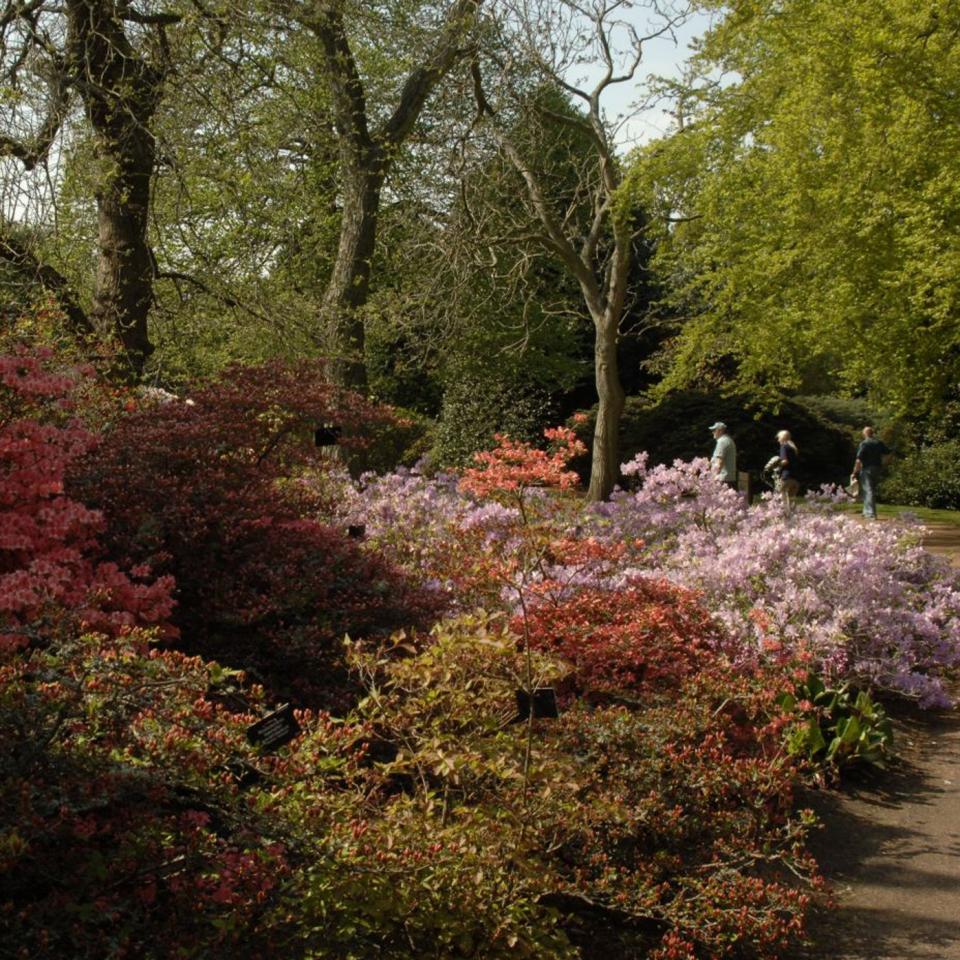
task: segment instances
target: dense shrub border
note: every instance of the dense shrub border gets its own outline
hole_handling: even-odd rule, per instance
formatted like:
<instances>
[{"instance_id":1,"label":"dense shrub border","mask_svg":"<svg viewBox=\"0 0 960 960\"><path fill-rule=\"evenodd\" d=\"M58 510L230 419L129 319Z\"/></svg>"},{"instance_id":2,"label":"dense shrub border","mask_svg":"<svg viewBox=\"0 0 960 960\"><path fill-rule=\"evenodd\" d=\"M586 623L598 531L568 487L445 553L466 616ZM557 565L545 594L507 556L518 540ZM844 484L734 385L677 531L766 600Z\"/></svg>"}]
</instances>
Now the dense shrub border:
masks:
<instances>
[{"instance_id":1,"label":"dense shrub border","mask_svg":"<svg viewBox=\"0 0 960 960\"><path fill-rule=\"evenodd\" d=\"M640 460L631 468L643 485L588 516L574 498L551 493L574 484L566 463L579 447L571 431L550 431L548 451L504 439L460 477L430 481L412 474L355 486L317 459L297 434L314 418L347 415L331 401L321 407L277 367L260 395L264 370L240 372L190 399L119 412L102 443L103 462L86 461L65 491L63 480L92 442L69 410L72 379L24 356L1 369L0 460L18 494L3 507L18 518L14 537L0 546L5 641L0 651L0 830L0 953L33 958L182 960L220 955L333 958L646 956L658 960L779 956L803 934L804 915L821 882L804 845L813 818L793 800L806 764L784 746L811 663L843 670L884 646L901 651L877 662L876 679L934 677L957 659L955 587L940 568L881 535L853 554L841 519L815 510L802 522L770 506L749 518L698 463L648 471ZM327 665L340 655L362 697L347 716L298 710L302 734L276 754L261 755L244 733L280 689L343 690ZM842 592L835 565L842 546L869 588L842 595L860 604L892 596L895 631L871 642L861 613L842 639L824 629L814 599L818 575ZM206 659L167 649L160 633L171 629L170 579L153 580L143 561L194 578L181 589L180 644L203 646ZM559 718L517 721L517 692L550 685L561 692ZM207 659L222 638L226 654L262 655L274 693ZM64 587L26 604L18 585L55 562ZM461 609L426 634L386 632L400 620L428 619L443 607ZM370 521L368 541L353 544L341 532L345 519ZM242 622L219 634L229 610L246 615L251 647L240 644ZM356 623L367 637L340 648L338 631ZM805 546L799 567L782 541L788 533ZM354 591L337 589L339 575L368 578ZM829 564L817 559L816 543L828 542ZM77 499L84 490L110 518ZM397 593L378 603L386 578ZM357 401L357 431L369 412Z\"/></svg>"},{"instance_id":2,"label":"dense shrub border","mask_svg":"<svg viewBox=\"0 0 960 960\"><path fill-rule=\"evenodd\" d=\"M924 446L892 461L888 475L882 482L882 495L884 500L898 504L955 510L960 509L960 440L949 440L941 443Z\"/></svg>"}]
</instances>

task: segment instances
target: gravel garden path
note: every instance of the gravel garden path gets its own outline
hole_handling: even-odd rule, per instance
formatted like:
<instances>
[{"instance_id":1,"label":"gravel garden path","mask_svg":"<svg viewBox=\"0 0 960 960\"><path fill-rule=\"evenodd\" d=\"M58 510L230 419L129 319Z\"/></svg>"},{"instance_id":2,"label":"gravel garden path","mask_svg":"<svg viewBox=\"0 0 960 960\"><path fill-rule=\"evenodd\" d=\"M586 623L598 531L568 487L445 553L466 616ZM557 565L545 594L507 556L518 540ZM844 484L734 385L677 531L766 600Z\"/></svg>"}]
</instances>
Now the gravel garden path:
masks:
<instances>
[{"instance_id":1,"label":"gravel garden path","mask_svg":"<svg viewBox=\"0 0 960 960\"><path fill-rule=\"evenodd\" d=\"M798 960L960 960L960 710L956 709L932 716L918 714L899 718L895 737L900 760L888 773L845 783L841 789L811 793L809 803L818 811L825 825L811 843L833 890L839 909L815 913L809 930L814 945L796 955ZM953 565L960 567L960 525L928 523L925 544L931 551L948 557Z\"/></svg>"},{"instance_id":2,"label":"gravel garden path","mask_svg":"<svg viewBox=\"0 0 960 960\"><path fill-rule=\"evenodd\" d=\"M924 525L927 531L924 537L924 544L931 552L948 557L953 566L960 567L960 526L947 523L937 523L928 521Z\"/></svg>"}]
</instances>

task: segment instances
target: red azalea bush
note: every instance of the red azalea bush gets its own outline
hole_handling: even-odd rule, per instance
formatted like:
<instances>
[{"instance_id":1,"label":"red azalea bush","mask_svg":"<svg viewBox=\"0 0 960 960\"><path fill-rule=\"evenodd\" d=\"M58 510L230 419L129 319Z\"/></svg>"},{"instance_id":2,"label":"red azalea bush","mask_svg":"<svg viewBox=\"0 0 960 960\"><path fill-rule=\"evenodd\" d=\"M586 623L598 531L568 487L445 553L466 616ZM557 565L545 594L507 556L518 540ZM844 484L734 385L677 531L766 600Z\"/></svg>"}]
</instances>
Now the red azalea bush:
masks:
<instances>
[{"instance_id":1,"label":"red azalea bush","mask_svg":"<svg viewBox=\"0 0 960 960\"><path fill-rule=\"evenodd\" d=\"M329 383L321 362L271 363L256 367L231 366L219 379L192 391L189 399L142 403L105 432L97 449L73 475L73 488L103 511L107 519L106 540L113 555L126 564L146 564L177 579L177 622L185 649L257 672L274 691L306 703L334 702L344 679L339 665L342 634L382 632L429 620L438 609L435 596L418 588L386 562L349 539L346 530L333 528L313 518L330 513L323 483L300 483L297 478L323 471L335 462L328 449L313 446L313 428L327 423L341 427L344 449L362 447L367 425L390 423L391 413Z\"/></svg>"},{"instance_id":2,"label":"red azalea bush","mask_svg":"<svg viewBox=\"0 0 960 960\"><path fill-rule=\"evenodd\" d=\"M780 957L787 945L801 938L807 909L821 882L804 842L813 817L793 807L798 771L780 749L764 686L771 677L741 678L721 664L712 664L699 677L683 682L670 696L640 708L573 709L559 721L553 748L576 758L582 776L563 790L543 823L543 832L557 843L554 866L556 890L606 907L615 932L614 955L632 955L643 943L651 958ZM578 942L589 943L597 936L596 926L580 921ZM739 702L737 711L723 709L731 696Z\"/></svg>"},{"instance_id":3,"label":"red azalea bush","mask_svg":"<svg viewBox=\"0 0 960 960\"><path fill-rule=\"evenodd\" d=\"M245 806L224 764L245 752L242 717L233 717L203 696L216 672L213 666L154 649L146 636L135 633L113 639L100 635L58 641L28 655L6 656L0 663L0 758L4 771L0 794L0 955L27 958L185 957L228 948L238 933L249 935L252 921L270 903L289 868L284 843Z\"/></svg>"},{"instance_id":4,"label":"red azalea bush","mask_svg":"<svg viewBox=\"0 0 960 960\"><path fill-rule=\"evenodd\" d=\"M582 589L556 603L540 603L512 621L513 632L526 637L534 649L557 654L574 668L566 686L579 695L595 691L636 695L673 688L715 656L712 651L721 641L721 631L693 593L665 581L634 577L620 590Z\"/></svg>"},{"instance_id":5,"label":"red azalea bush","mask_svg":"<svg viewBox=\"0 0 960 960\"><path fill-rule=\"evenodd\" d=\"M504 434L494 434L498 445L490 451L478 451L474 456L475 467L464 469L460 488L481 497L492 495L506 495L511 498L522 494L525 489L532 487L550 487L563 490L571 489L580 484L579 475L566 467L572 458L586 453L586 448L571 429L560 427L545 430L544 435L550 445L550 450L542 450L522 441L517 441Z\"/></svg>"},{"instance_id":6,"label":"red azalea bush","mask_svg":"<svg viewBox=\"0 0 960 960\"><path fill-rule=\"evenodd\" d=\"M56 629L93 628L110 633L132 625L167 624L172 608L170 577L148 582L149 568L140 564L129 575L104 558L98 538L103 528L103 515L64 493L64 477L71 467L95 446L95 437L73 418L74 394L91 372L83 369L58 369L51 351L21 352L0 356L0 644L16 647L46 640Z\"/></svg>"}]
</instances>

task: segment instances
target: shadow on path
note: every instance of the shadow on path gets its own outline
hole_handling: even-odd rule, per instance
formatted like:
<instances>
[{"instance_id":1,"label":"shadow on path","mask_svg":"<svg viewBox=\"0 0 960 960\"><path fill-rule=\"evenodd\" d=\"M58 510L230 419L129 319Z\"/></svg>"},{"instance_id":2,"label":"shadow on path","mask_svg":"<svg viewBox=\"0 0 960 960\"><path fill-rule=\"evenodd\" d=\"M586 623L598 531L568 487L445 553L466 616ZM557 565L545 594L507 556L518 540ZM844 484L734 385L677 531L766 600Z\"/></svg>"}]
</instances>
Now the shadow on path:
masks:
<instances>
[{"instance_id":1,"label":"shadow on path","mask_svg":"<svg viewBox=\"0 0 960 960\"><path fill-rule=\"evenodd\" d=\"M955 711L924 720L909 718L898 723L897 746L904 759L885 775L847 781L841 791L815 791L805 799L826 824L810 843L838 902L838 910L818 910L810 920L811 946L790 955L795 960L834 958L838 960L960 960L960 716Z\"/></svg>"},{"instance_id":2,"label":"shadow on path","mask_svg":"<svg viewBox=\"0 0 960 960\"><path fill-rule=\"evenodd\" d=\"M954 567L960 567L960 526L946 523L930 522L924 522L923 546L931 552L946 557Z\"/></svg>"}]
</instances>

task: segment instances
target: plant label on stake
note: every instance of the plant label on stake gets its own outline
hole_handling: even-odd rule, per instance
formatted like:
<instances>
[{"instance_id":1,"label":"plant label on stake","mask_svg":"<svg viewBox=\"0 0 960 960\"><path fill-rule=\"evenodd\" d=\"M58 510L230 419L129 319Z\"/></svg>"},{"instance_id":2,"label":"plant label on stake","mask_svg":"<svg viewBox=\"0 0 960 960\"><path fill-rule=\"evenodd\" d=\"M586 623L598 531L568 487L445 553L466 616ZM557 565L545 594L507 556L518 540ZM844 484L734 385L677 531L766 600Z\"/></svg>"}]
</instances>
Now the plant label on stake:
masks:
<instances>
[{"instance_id":1,"label":"plant label on stake","mask_svg":"<svg viewBox=\"0 0 960 960\"><path fill-rule=\"evenodd\" d=\"M330 447L338 445L342 432L342 427L335 425L325 424L316 428L314 432L314 439L316 447Z\"/></svg>"},{"instance_id":2,"label":"plant label on stake","mask_svg":"<svg viewBox=\"0 0 960 960\"><path fill-rule=\"evenodd\" d=\"M552 687L534 688L532 693L521 688L516 690L516 699L518 712L517 721L527 719L531 714L531 706L533 718L557 718L559 714L555 691Z\"/></svg>"},{"instance_id":3,"label":"plant label on stake","mask_svg":"<svg viewBox=\"0 0 960 960\"><path fill-rule=\"evenodd\" d=\"M261 782L264 778L262 772L244 760L237 758L226 763L223 768L230 776L236 785L242 790Z\"/></svg>"},{"instance_id":4,"label":"plant label on stake","mask_svg":"<svg viewBox=\"0 0 960 960\"><path fill-rule=\"evenodd\" d=\"M294 716L292 705L287 703L247 728L246 733L249 742L260 747L262 751L269 752L275 750L289 742L301 733L301 729Z\"/></svg>"}]
</instances>

